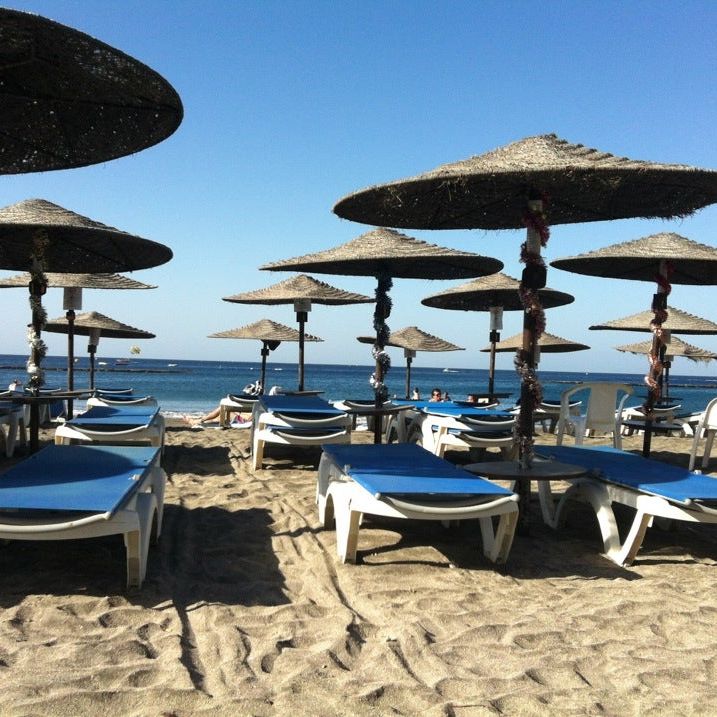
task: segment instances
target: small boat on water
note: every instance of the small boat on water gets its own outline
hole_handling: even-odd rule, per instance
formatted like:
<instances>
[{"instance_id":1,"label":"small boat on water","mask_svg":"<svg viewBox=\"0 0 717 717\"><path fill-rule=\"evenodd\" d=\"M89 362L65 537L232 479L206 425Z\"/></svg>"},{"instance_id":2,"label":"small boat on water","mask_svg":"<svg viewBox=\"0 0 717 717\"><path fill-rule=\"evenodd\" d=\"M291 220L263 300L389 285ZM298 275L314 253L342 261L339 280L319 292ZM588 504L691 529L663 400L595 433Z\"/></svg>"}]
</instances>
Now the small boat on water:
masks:
<instances>
[{"instance_id":1,"label":"small boat on water","mask_svg":"<svg viewBox=\"0 0 717 717\"><path fill-rule=\"evenodd\" d=\"M125 358L119 358L115 360L115 365L129 365L130 361L129 359Z\"/></svg>"},{"instance_id":2,"label":"small boat on water","mask_svg":"<svg viewBox=\"0 0 717 717\"><path fill-rule=\"evenodd\" d=\"M107 362L105 361L99 361L98 364L100 366L107 366Z\"/></svg>"},{"instance_id":3,"label":"small boat on water","mask_svg":"<svg viewBox=\"0 0 717 717\"><path fill-rule=\"evenodd\" d=\"M177 363L168 363L167 366L170 367L176 367L177 365Z\"/></svg>"},{"instance_id":4,"label":"small boat on water","mask_svg":"<svg viewBox=\"0 0 717 717\"><path fill-rule=\"evenodd\" d=\"M445 368L443 370L443 373L457 373L460 371L451 369Z\"/></svg>"}]
</instances>

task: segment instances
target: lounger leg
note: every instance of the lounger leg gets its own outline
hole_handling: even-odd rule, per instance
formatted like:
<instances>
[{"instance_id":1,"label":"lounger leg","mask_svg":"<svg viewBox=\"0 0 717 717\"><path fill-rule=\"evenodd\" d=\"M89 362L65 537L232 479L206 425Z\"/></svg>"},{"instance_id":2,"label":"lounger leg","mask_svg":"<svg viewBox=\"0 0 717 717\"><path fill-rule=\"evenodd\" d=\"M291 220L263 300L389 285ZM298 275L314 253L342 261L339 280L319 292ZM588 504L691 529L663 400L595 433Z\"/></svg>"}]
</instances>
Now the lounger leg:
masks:
<instances>
[{"instance_id":1,"label":"lounger leg","mask_svg":"<svg viewBox=\"0 0 717 717\"><path fill-rule=\"evenodd\" d=\"M336 539L338 556L342 563L355 563L356 559L358 536L361 521L362 513L351 508L351 500L344 488L347 487L339 483L333 483L330 488L330 498L332 499L336 524Z\"/></svg>"},{"instance_id":2,"label":"lounger leg","mask_svg":"<svg viewBox=\"0 0 717 717\"><path fill-rule=\"evenodd\" d=\"M316 494L316 502L318 509L319 521L322 526L327 527L333 526L333 502L328 496L329 487L331 480L331 462L323 452L318 467Z\"/></svg>"},{"instance_id":3,"label":"lounger leg","mask_svg":"<svg viewBox=\"0 0 717 717\"><path fill-rule=\"evenodd\" d=\"M264 441L256 437L253 442L252 459L252 464L253 470L257 470L262 468L263 464L264 445Z\"/></svg>"},{"instance_id":4,"label":"lounger leg","mask_svg":"<svg viewBox=\"0 0 717 717\"><path fill-rule=\"evenodd\" d=\"M140 588L146 575L147 559L153 518L156 512L156 500L154 495L150 493L142 493L137 496L136 508L139 518L139 529L124 534L127 563L127 589Z\"/></svg>"},{"instance_id":5,"label":"lounger leg","mask_svg":"<svg viewBox=\"0 0 717 717\"><path fill-rule=\"evenodd\" d=\"M494 533L491 516L479 519L484 554L491 562L499 564L505 563L509 555L518 521L518 509L500 516L497 529Z\"/></svg>"},{"instance_id":6,"label":"lounger leg","mask_svg":"<svg viewBox=\"0 0 717 717\"><path fill-rule=\"evenodd\" d=\"M167 478L164 469L157 465L153 470L152 492L156 500L156 508L157 512L156 519L156 538L158 539L161 535L163 520L164 498Z\"/></svg>"},{"instance_id":7,"label":"lounger leg","mask_svg":"<svg viewBox=\"0 0 717 717\"><path fill-rule=\"evenodd\" d=\"M642 544L646 532L652 521L652 516L642 511L638 510L627 537L620 550L613 553L608 553L608 556L618 564L627 566L631 564L635 558Z\"/></svg>"}]
</instances>

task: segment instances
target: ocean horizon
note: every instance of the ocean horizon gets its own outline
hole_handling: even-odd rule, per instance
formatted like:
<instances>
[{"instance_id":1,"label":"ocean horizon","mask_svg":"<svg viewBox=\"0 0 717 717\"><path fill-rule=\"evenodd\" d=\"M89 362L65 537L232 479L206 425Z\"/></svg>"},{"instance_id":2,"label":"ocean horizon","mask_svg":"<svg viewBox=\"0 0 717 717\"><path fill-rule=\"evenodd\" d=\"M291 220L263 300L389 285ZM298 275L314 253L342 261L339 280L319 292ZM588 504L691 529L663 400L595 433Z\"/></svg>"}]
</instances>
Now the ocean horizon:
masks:
<instances>
[{"instance_id":1,"label":"ocean horizon","mask_svg":"<svg viewBox=\"0 0 717 717\"><path fill-rule=\"evenodd\" d=\"M202 414L216 407L221 399L229 393L237 393L260 377L261 362L205 361L179 359L119 358L102 358L96 360L96 385L101 388L131 388L139 395L154 395L166 414ZM346 398L369 399L374 396L368 380L374 367L367 364L310 364L305 364L305 389L323 390L323 396L329 400ZM487 392L488 369L430 367L413 365L411 372L411 389L417 387L423 397L427 397L433 387L438 387L455 399L465 399L469 392ZM632 385L636 393L627 405L639 405L646 394L643 374L547 371L538 370L545 398L557 400L564 388L582 381L618 381ZM670 396L678 400L685 412L702 410L708 401L717 395L717 376L681 376L673 373L670 377ZM266 367L266 390L276 385L291 390L298 386L298 364L271 362ZM26 384L25 356L0 353L0 386L6 386L17 379ZM66 388L66 356L47 356L44 360L45 386L49 388ZM496 369L495 392L509 394L502 403L510 404L519 398L520 384L517 373L512 369ZM405 397L406 368L403 360L396 360L385 380L391 397ZM89 362L87 356L80 356L75 363L75 389L89 387Z\"/></svg>"}]
</instances>

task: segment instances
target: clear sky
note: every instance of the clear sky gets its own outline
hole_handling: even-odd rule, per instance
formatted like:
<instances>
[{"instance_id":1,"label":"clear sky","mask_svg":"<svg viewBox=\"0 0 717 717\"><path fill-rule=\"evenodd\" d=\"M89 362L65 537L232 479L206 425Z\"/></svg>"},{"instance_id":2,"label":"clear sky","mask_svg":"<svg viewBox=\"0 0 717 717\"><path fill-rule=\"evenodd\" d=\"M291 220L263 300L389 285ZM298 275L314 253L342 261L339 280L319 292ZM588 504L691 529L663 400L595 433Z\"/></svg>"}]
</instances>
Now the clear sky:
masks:
<instances>
[{"instance_id":1,"label":"clear sky","mask_svg":"<svg viewBox=\"0 0 717 717\"><path fill-rule=\"evenodd\" d=\"M130 342L102 339L100 355L128 356L130 343L139 343L145 357L257 360L258 342L208 339L206 335L266 318L295 326L294 308L229 304L221 297L273 284L293 274L259 271L260 264L336 246L370 229L335 217L330 210L339 197L366 186L408 176L536 134L554 132L565 139L628 157L717 169L717 42L717 3L710 0L636 2L594 1L425 1L122 0L14 0L13 8L35 12L93 35L144 62L170 80L182 98L186 117L176 133L164 142L137 155L82 169L2 177L0 206L39 197L99 221L171 246L175 259L163 266L131 275L160 287L153 291L85 291L84 307L158 334L154 341ZM541 369L644 371L645 359L616 352L612 347L649 337L645 334L587 331L588 325L649 309L653 284L592 278L550 269L548 286L575 294L575 304L548 311L548 331L593 346L592 351L543 356ZM488 315L423 308L419 299L449 287L451 282L395 280L392 329L413 325L467 348L463 352L418 355L416 365L486 368ZM717 245L717 204L680 221L627 220L554 226L545 257L550 260L662 231L673 231L704 244ZM369 349L354 337L371 332L371 305L313 308L306 329L326 341L306 346L308 363L371 363ZM417 238L502 259L507 273L519 277L521 231L406 231ZM26 354L27 296L21 289L0 291L3 352ZM677 307L716 321L717 287L674 286L670 302ZM315 276L335 286L372 295L375 283L370 277ZM45 301L50 319L62 315L62 291L49 290ZM673 373L714 373L715 367L676 361ZM503 338L520 331L520 312L505 314ZM272 355L275 361L295 361L296 344L284 344ZM717 352L717 337L685 337L690 342ZM51 354L64 353L64 336L46 335ZM498 367L511 368L512 360L503 354Z\"/></svg>"}]
</instances>

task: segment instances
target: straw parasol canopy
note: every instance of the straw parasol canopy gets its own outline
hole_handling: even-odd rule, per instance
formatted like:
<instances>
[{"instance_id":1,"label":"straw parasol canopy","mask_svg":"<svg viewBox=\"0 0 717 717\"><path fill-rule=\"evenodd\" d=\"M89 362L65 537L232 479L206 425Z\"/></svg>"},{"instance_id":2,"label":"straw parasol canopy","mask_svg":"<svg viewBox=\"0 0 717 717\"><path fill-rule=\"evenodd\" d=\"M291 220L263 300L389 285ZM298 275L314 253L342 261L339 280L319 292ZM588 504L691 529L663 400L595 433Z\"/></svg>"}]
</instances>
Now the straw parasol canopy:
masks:
<instances>
[{"instance_id":1,"label":"straw parasol canopy","mask_svg":"<svg viewBox=\"0 0 717 717\"><path fill-rule=\"evenodd\" d=\"M566 141L553 134L530 137L469 159L444 165L420 175L367 188L344 197L333 208L338 216L363 223L414 229L514 229L527 226L527 237L520 254L526 265L521 282L525 298L524 339L517 363L521 381L520 445L523 468L528 469L533 461L533 408L543 393L534 371L537 341L544 328L544 316L537 291L545 286L545 266L540 251L549 239L548 214L550 223L557 224L637 217L666 217L685 216L699 208L717 201L717 172L681 165L632 160Z\"/></svg>"},{"instance_id":2,"label":"straw parasol canopy","mask_svg":"<svg viewBox=\"0 0 717 717\"><path fill-rule=\"evenodd\" d=\"M391 332L385 345L397 347L416 352L418 351L437 352L464 350L465 349L445 340L428 333L414 326L410 326L399 330ZM358 341L362 343L374 343L375 337L369 336L358 336Z\"/></svg>"},{"instance_id":3,"label":"straw parasol canopy","mask_svg":"<svg viewBox=\"0 0 717 717\"><path fill-rule=\"evenodd\" d=\"M98 312L92 311L75 316L75 331L78 335L93 336L93 330L99 330L101 336L108 338L139 339L147 339L156 338L154 334L118 321ZM64 316L46 322L46 330L55 333L67 333L70 324Z\"/></svg>"},{"instance_id":4,"label":"straw parasol canopy","mask_svg":"<svg viewBox=\"0 0 717 717\"><path fill-rule=\"evenodd\" d=\"M666 346L666 354L673 357L684 357L696 362L708 362L717 358L717 354L705 349L700 348L681 340L677 337L671 337L670 343ZM648 354L651 348L651 341L648 340L640 342L615 347L615 349L622 352L643 355Z\"/></svg>"},{"instance_id":5,"label":"straw parasol canopy","mask_svg":"<svg viewBox=\"0 0 717 717\"><path fill-rule=\"evenodd\" d=\"M708 285L717 284L717 248L696 242L674 233L660 233L616 244L579 255L560 259L550 262L553 267L576 273L593 276L654 282L661 261L669 262L671 266L669 276L670 283L694 285Z\"/></svg>"},{"instance_id":6,"label":"straw parasol canopy","mask_svg":"<svg viewBox=\"0 0 717 717\"><path fill-rule=\"evenodd\" d=\"M2 149L0 153L0 173L13 174L84 166L131 154L156 144L173 133L182 121L183 110L180 98L168 82L156 72L130 56L72 28L33 14L2 8L0 12L0 46L3 58L0 68L0 81Z\"/></svg>"},{"instance_id":7,"label":"straw parasol canopy","mask_svg":"<svg viewBox=\"0 0 717 717\"><path fill-rule=\"evenodd\" d=\"M492 347L500 342L500 330L502 330L502 312L506 310L513 311L525 309L520 290L520 281L501 272L490 276L482 277L456 287L451 288L425 298L421 303L427 306L443 309L470 311L489 311L491 315L490 338ZM571 303L575 300L572 295L549 288L538 289L538 295L543 308L551 308ZM495 370L495 351L491 351L489 363L489 379L488 390L491 397L494 392Z\"/></svg>"},{"instance_id":8,"label":"straw parasol canopy","mask_svg":"<svg viewBox=\"0 0 717 717\"><path fill-rule=\"evenodd\" d=\"M323 251L263 265L260 269L274 271L287 271L291 270L354 276L376 276L385 275L395 278L440 279L454 279L481 276L499 271L504 265L499 260L481 256L477 254L434 245L385 228L375 228L337 247Z\"/></svg>"},{"instance_id":9,"label":"straw parasol canopy","mask_svg":"<svg viewBox=\"0 0 717 717\"><path fill-rule=\"evenodd\" d=\"M669 306L665 308L669 315L662 325L663 330L686 335L706 335L717 334L717 324L707 319L699 317L682 310ZM632 315L590 326L589 330L615 330L637 332L651 332L650 322L654 316L652 311L647 310Z\"/></svg>"},{"instance_id":10,"label":"straw parasol canopy","mask_svg":"<svg viewBox=\"0 0 717 717\"><path fill-rule=\"evenodd\" d=\"M223 300L234 303L275 305L282 304L293 304L295 309L299 326L299 342L298 391L304 391L304 347L305 325L313 303L328 305L344 305L362 303L372 303L374 299L360 294L342 290L303 274L285 280L266 288L242 293L223 298Z\"/></svg>"},{"instance_id":11,"label":"straw parasol canopy","mask_svg":"<svg viewBox=\"0 0 717 717\"><path fill-rule=\"evenodd\" d=\"M48 288L103 289L115 289L119 290L134 289L155 289L157 285L150 285L119 274L105 273L61 273L45 272ZM27 288L32 278L30 272L0 279L0 288Z\"/></svg>"},{"instance_id":12,"label":"straw parasol canopy","mask_svg":"<svg viewBox=\"0 0 717 717\"><path fill-rule=\"evenodd\" d=\"M499 273L479 278L458 286L452 287L423 299L421 303L427 306L442 309L470 311L488 311L492 308L497 307L511 311L524 309L519 295L520 281L499 271ZM567 293L548 288L543 288L538 291L544 308L551 308L568 304L574 302L574 297Z\"/></svg>"},{"instance_id":13,"label":"straw parasol canopy","mask_svg":"<svg viewBox=\"0 0 717 717\"><path fill-rule=\"evenodd\" d=\"M298 342L301 334L295 329L268 319L264 319L242 327L211 334L208 338L254 339L262 342L261 355L262 359L261 372L261 389L263 393L265 383L266 360L269 352L276 349L282 341L291 341ZM322 343L323 339L304 333L303 340Z\"/></svg>"},{"instance_id":14,"label":"straw parasol canopy","mask_svg":"<svg viewBox=\"0 0 717 717\"><path fill-rule=\"evenodd\" d=\"M95 390L94 375L95 371L94 362L95 354L101 337L127 339L148 339L155 338L155 334L151 333L123 323L97 312L92 311L75 316L73 330L75 334L89 336L88 351L90 358L90 390ZM60 317L46 323L45 330L54 333L68 333L70 329L70 323L66 317Z\"/></svg>"},{"instance_id":15,"label":"straw parasol canopy","mask_svg":"<svg viewBox=\"0 0 717 717\"><path fill-rule=\"evenodd\" d=\"M410 326L391 333L385 345L403 348L406 361L406 375L405 398L408 399L410 395L411 377L411 365L417 351L438 352L456 351L465 349L426 332L414 326ZM373 344L376 337L366 336L357 336L358 342Z\"/></svg>"},{"instance_id":16,"label":"straw parasol canopy","mask_svg":"<svg viewBox=\"0 0 717 717\"><path fill-rule=\"evenodd\" d=\"M560 353L580 351L589 349L590 346L563 338L549 333L543 333L538 342L541 353ZM495 352L505 352L514 351L522 346L522 332L502 341L495 346ZM489 346L480 350L482 352L490 352L493 348Z\"/></svg>"},{"instance_id":17,"label":"straw parasol canopy","mask_svg":"<svg viewBox=\"0 0 717 717\"><path fill-rule=\"evenodd\" d=\"M78 214L43 199L30 199L0 209L0 268L20 271L30 269L34 258L41 262L43 271L76 273L85 272L110 273L150 268L168 262L172 257L172 251L165 245L130 234Z\"/></svg>"},{"instance_id":18,"label":"straw parasol canopy","mask_svg":"<svg viewBox=\"0 0 717 717\"><path fill-rule=\"evenodd\" d=\"M383 349L390 331L384 320L390 315L391 303L388 294L394 278L449 279L467 278L489 274L499 271L504 265L501 261L476 254L447 248L424 242L386 228L375 228L346 243L331 249L264 265L260 269L276 271L290 270L349 275L375 276L377 280L374 326L376 330L376 340L373 351L376 362L376 370L370 381L374 387L376 408L388 397L388 391L382 380L390 365L390 360ZM381 440L377 421L375 436L376 443Z\"/></svg>"},{"instance_id":19,"label":"straw parasol canopy","mask_svg":"<svg viewBox=\"0 0 717 717\"><path fill-rule=\"evenodd\" d=\"M363 223L413 229L517 229L525 226L523 216L531 190L550 196L550 224L558 224L638 217L682 217L704 206L717 202L717 172L683 165L634 160L565 141L553 134L526 138L478 156L440 166L435 169L416 176L371 187L348 195L337 202L333 211L340 217Z\"/></svg>"}]
</instances>

